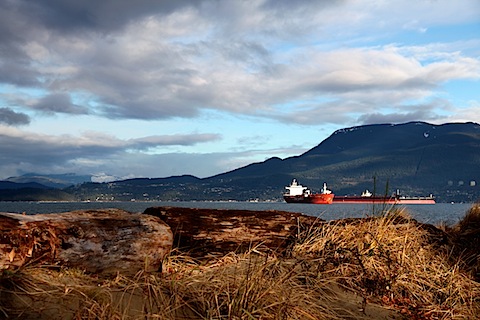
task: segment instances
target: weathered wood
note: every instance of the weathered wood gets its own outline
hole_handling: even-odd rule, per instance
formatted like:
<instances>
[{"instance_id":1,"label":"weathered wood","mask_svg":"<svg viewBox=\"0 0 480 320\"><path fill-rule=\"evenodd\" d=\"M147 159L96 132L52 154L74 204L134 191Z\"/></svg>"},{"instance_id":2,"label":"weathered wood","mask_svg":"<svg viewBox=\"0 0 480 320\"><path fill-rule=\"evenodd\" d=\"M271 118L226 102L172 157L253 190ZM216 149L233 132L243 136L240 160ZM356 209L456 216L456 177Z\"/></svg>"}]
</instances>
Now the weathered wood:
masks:
<instances>
[{"instance_id":1,"label":"weathered wood","mask_svg":"<svg viewBox=\"0 0 480 320\"><path fill-rule=\"evenodd\" d=\"M117 209L101 209L49 214L26 215L11 213L0 213L0 269L17 268L30 263L68 266L83 269L88 272L106 274L120 272L126 274L131 274L143 269L149 271L158 270L165 255L169 253L172 247L173 237L171 230L163 221L156 217L131 213Z\"/></svg>"},{"instance_id":2,"label":"weathered wood","mask_svg":"<svg viewBox=\"0 0 480 320\"><path fill-rule=\"evenodd\" d=\"M188 252L191 256L200 257L223 254L233 251L242 252L257 245L261 245L282 254L295 240L298 234L321 220L317 218L299 213L280 211L259 211L237 210L206 209L171 207L152 207L145 210L144 214L152 215L159 217L171 227L174 235L174 246L183 251Z\"/></svg>"}]
</instances>

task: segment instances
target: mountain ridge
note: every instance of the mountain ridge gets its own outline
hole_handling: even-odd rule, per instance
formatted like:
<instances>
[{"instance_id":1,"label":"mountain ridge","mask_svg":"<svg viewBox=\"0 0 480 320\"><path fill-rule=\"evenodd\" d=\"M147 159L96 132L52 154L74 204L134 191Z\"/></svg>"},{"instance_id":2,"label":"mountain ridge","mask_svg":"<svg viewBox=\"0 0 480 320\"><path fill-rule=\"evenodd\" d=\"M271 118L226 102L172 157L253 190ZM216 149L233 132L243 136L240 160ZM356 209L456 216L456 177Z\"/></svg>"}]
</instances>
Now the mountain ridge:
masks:
<instances>
[{"instance_id":1,"label":"mountain ridge","mask_svg":"<svg viewBox=\"0 0 480 320\"><path fill-rule=\"evenodd\" d=\"M47 187L59 189L67 187L84 182L91 181L92 175L78 175L74 173L56 174L46 174L30 173L26 173L20 176L10 177L3 181L7 181L17 183L37 183Z\"/></svg>"},{"instance_id":2,"label":"mountain ridge","mask_svg":"<svg viewBox=\"0 0 480 320\"><path fill-rule=\"evenodd\" d=\"M346 128L337 130L317 145L303 154L282 159L274 157L206 178L199 178L189 175L175 176L163 178L140 178L101 183L88 182L63 189L79 200L178 200L182 201L195 200L281 200L285 185L295 178L315 191L320 189L325 181L336 195L359 194L366 189L382 192L390 192L399 188L404 195L417 196L434 194L440 202L471 202L480 199L479 185L480 181L480 125L472 122L460 123L449 123L437 125L417 121L398 124L376 124Z\"/></svg>"}]
</instances>

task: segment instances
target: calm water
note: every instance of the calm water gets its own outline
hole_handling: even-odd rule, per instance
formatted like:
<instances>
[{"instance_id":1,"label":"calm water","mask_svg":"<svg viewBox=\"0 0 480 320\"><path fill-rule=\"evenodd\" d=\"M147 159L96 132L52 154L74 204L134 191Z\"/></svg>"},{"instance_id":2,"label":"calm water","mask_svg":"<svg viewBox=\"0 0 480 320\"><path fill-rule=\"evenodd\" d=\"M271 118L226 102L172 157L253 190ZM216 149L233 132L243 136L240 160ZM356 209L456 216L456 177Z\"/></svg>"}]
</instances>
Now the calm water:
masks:
<instances>
[{"instance_id":1,"label":"calm water","mask_svg":"<svg viewBox=\"0 0 480 320\"><path fill-rule=\"evenodd\" d=\"M64 212L76 210L110 208L117 208L126 210L132 212L143 212L147 207L164 206L189 207L200 208L225 209L266 210L278 210L294 212L299 212L308 215L316 216L326 220L332 220L350 217L363 217L381 212L386 209L392 208L392 205L368 204L339 204L325 205L303 204L289 204L281 202L163 202L0 202L0 212L13 212L30 214ZM451 204L439 203L434 205L403 205L394 207L405 209L414 218L422 222L436 224L444 222L450 225L455 223L464 216L468 209L472 207L472 204Z\"/></svg>"}]
</instances>

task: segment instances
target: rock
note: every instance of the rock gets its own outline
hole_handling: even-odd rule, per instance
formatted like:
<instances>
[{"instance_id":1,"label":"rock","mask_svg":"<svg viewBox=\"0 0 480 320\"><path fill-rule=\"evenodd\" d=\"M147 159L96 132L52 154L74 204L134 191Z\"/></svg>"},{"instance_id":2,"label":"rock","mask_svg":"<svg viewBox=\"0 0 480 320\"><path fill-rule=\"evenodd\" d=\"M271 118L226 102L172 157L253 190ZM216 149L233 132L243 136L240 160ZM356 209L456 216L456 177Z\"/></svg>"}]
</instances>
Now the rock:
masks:
<instances>
[{"instance_id":1,"label":"rock","mask_svg":"<svg viewBox=\"0 0 480 320\"><path fill-rule=\"evenodd\" d=\"M299 233L304 231L316 223L324 220L298 213L279 211L260 211L184 208L178 207L152 207L145 210L144 214L159 217L169 225L174 235L174 246L194 257L202 257L225 254L232 251L237 252L242 252L259 245L283 254L295 241Z\"/></svg>"},{"instance_id":2,"label":"rock","mask_svg":"<svg viewBox=\"0 0 480 320\"><path fill-rule=\"evenodd\" d=\"M78 268L93 273L110 274L120 272L124 274L134 274L140 270L155 271L161 267L162 260L171 250L173 238L170 228L158 218L151 216L131 213L117 209L101 209L49 214L26 215L11 213L0 213L0 269L12 269L24 266L28 264L40 264L59 265Z\"/></svg>"}]
</instances>

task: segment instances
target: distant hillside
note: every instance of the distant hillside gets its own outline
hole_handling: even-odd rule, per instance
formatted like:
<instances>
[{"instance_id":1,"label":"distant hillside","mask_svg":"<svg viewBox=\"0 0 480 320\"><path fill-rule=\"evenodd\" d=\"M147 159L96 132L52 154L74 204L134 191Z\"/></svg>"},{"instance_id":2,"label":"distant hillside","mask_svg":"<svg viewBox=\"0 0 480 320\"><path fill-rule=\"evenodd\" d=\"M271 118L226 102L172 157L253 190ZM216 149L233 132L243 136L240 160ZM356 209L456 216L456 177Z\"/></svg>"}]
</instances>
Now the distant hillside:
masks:
<instances>
[{"instance_id":1,"label":"distant hillside","mask_svg":"<svg viewBox=\"0 0 480 320\"><path fill-rule=\"evenodd\" d=\"M17 183L10 181L0 181L0 201L74 201L75 197L70 193L43 185L36 182Z\"/></svg>"},{"instance_id":2,"label":"distant hillside","mask_svg":"<svg viewBox=\"0 0 480 320\"><path fill-rule=\"evenodd\" d=\"M154 200L158 201L195 200L207 200L212 199L208 192L204 193L204 187L203 180L190 175L185 175L181 176L175 176L167 178L141 178L124 180L105 183L86 183L64 189L68 193L74 194L77 199L81 200L104 201L110 201L114 200L125 201L138 200L143 201Z\"/></svg>"},{"instance_id":3,"label":"distant hillside","mask_svg":"<svg viewBox=\"0 0 480 320\"><path fill-rule=\"evenodd\" d=\"M301 155L284 159L273 158L208 178L200 179L190 176L173 177L160 179L139 179L102 183L87 183L66 189L80 199L153 200L247 200L251 199L268 200L280 200L285 187L294 177L314 190L319 190L325 181L336 195L359 194L366 189L379 193L392 192L397 188L405 195L426 195L433 193L440 202L460 201L471 202L480 198L480 125L475 123L452 123L441 125L434 125L422 122L411 122L397 125L384 124L361 126L338 130L311 150Z\"/></svg>"},{"instance_id":4,"label":"distant hillside","mask_svg":"<svg viewBox=\"0 0 480 320\"><path fill-rule=\"evenodd\" d=\"M75 201L76 199L73 195L64 191L56 189L30 188L10 189L4 189L0 190L0 201Z\"/></svg>"},{"instance_id":5,"label":"distant hillside","mask_svg":"<svg viewBox=\"0 0 480 320\"><path fill-rule=\"evenodd\" d=\"M19 183L17 183L9 181L0 181L0 190L12 190L28 188L44 189L48 189L50 188L46 186L35 182Z\"/></svg>"},{"instance_id":6,"label":"distant hillside","mask_svg":"<svg viewBox=\"0 0 480 320\"><path fill-rule=\"evenodd\" d=\"M47 174L30 173L29 173L14 177L10 177L4 181L19 183L36 183L41 184L48 187L61 189L67 187L89 181L91 181L91 175L76 175L75 173L59 174L53 174L45 175Z\"/></svg>"}]
</instances>

